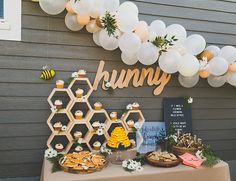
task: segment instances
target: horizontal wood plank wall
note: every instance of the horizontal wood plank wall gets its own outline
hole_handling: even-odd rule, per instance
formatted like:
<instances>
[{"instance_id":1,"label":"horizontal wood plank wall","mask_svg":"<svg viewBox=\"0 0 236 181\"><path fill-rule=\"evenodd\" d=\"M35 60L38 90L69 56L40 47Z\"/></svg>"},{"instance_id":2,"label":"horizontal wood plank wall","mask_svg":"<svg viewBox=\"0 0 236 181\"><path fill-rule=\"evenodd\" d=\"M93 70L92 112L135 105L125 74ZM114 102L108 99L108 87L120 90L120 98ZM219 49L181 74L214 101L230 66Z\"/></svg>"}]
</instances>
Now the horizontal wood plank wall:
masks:
<instances>
[{"instance_id":1,"label":"horizontal wood plank wall","mask_svg":"<svg viewBox=\"0 0 236 181\"><path fill-rule=\"evenodd\" d=\"M119 51L110 52L96 46L92 40L92 36L84 31L76 33L68 31L64 24L65 13L55 16L49 16L42 12L37 4L24 0L23 4L22 25L22 42L6 41L0 41L0 177L34 176L38 176L40 173L44 149L50 132L46 124L46 120L50 113L46 100L55 83L55 79L48 81L43 81L38 78L42 67L48 65L56 69L57 73L57 79L67 79L73 71L77 71L79 68L86 69L92 81L95 75L98 64L101 59L106 60L106 70L129 68L121 63ZM100 89L90 97L91 104L100 100L109 111L117 110L120 114L127 103L135 101L140 101L146 120L162 120L162 97L169 97L190 96L194 97L193 111L193 131L213 146L224 160L236 160L236 99L235 88L227 85L222 88L214 89L209 87L205 80L201 80L197 87L192 89L185 89L180 86L175 76L160 96L153 97L152 92L154 88L145 86L137 89L132 88L115 91L112 96ZM172 0L135 0L140 10L140 19L150 22L156 19L163 19L167 24L178 23L184 25L190 34L199 33L205 36L208 44L215 44L220 46L229 45L236 46L236 3L232 1L222 1L208 0L194 1L184 0L180 1ZM135 67L142 67L140 64Z\"/></svg>"}]
</instances>

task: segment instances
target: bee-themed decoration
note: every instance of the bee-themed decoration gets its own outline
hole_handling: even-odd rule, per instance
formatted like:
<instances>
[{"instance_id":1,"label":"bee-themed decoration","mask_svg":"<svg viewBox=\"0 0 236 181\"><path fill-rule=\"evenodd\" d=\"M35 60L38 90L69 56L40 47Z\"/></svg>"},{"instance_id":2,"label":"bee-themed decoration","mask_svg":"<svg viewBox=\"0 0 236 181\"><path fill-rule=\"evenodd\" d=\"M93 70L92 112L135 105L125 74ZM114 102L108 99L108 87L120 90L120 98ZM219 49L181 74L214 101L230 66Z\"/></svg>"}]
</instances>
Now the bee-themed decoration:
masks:
<instances>
[{"instance_id":1,"label":"bee-themed decoration","mask_svg":"<svg viewBox=\"0 0 236 181\"><path fill-rule=\"evenodd\" d=\"M47 67L49 66L45 66L44 65L43 70L41 73L40 78L44 80L49 80L53 78L54 76L55 78L56 73L54 69L51 69Z\"/></svg>"}]
</instances>

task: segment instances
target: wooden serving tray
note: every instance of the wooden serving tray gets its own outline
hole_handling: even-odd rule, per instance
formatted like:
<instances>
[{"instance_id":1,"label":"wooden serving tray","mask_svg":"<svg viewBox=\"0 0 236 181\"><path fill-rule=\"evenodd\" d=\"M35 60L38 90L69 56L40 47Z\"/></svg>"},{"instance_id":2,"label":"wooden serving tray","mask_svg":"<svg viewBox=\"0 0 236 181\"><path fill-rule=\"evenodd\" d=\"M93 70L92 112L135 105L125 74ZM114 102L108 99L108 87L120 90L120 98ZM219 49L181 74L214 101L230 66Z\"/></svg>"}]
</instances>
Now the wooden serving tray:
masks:
<instances>
[{"instance_id":1,"label":"wooden serving tray","mask_svg":"<svg viewBox=\"0 0 236 181\"><path fill-rule=\"evenodd\" d=\"M145 162L146 162L150 165L157 167L161 167L168 168L177 166L181 163L181 159L179 158L176 159L178 160L172 161L167 162L154 160L149 158L148 155L153 152L149 152L145 154L144 157Z\"/></svg>"}]
</instances>

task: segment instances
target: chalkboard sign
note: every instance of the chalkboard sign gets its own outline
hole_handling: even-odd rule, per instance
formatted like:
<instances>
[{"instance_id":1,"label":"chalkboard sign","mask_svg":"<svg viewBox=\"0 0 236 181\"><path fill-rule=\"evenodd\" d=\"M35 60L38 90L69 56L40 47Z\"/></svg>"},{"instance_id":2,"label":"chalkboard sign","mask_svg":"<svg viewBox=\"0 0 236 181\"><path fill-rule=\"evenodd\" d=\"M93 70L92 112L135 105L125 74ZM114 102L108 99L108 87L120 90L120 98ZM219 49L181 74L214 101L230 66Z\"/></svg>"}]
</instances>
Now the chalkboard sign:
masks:
<instances>
[{"instance_id":1,"label":"chalkboard sign","mask_svg":"<svg viewBox=\"0 0 236 181\"><path fill-rule=\"evenodd\" d=\"M187 98L166 98L163 100L164 112L164 120L167 128L171 125L175 130L176 131L180 130L181 132L188 133L192 133L192 127L191 110L191 106L186 99Z\"/></svg>"}]
</instances>

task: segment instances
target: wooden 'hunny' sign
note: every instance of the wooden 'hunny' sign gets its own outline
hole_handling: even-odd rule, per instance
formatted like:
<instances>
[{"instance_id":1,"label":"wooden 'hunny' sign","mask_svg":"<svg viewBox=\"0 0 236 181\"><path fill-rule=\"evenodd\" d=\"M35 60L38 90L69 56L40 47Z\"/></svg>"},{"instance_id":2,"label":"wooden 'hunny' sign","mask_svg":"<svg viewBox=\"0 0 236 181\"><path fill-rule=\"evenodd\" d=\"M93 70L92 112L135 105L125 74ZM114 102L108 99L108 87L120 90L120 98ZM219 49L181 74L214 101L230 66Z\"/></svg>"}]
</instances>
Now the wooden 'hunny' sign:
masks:
<instances>
[{"instance_id":1,"label":"wooden 'hunny' sign","mask_svg":"<svg viewBox=\"0 0 236 181\"><path fill-rule=\"evenodd\" d=\"M111 86L112 89L117 89L117 88L121 89L126 88L131 84L135 87L139 87L143 86L144 82L146 81L148 86L156 86L156 87L153 91L154 96L155 95L160 95L163 90L166 84L170 81L171 75L168 74L161 71L162 70L158 67L155 69L151 67L147 68L142 68L141 70L137 69L132 69L134 70L128 69L126 70L122 69L118 76L118 70L112 70L111 76L109 72L104 70L105 61L100 61L100 62L94 82L93 87L94 90L97 90L99 84L102 80L102 89L107 90L106 83L109 82Z\"/></svg>"}]
</instances>

